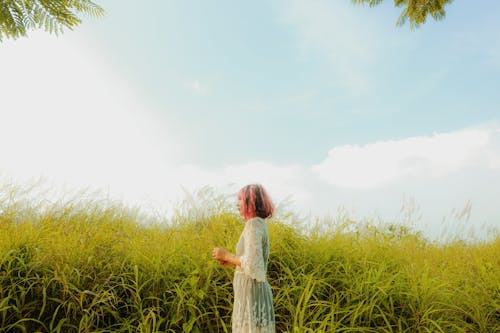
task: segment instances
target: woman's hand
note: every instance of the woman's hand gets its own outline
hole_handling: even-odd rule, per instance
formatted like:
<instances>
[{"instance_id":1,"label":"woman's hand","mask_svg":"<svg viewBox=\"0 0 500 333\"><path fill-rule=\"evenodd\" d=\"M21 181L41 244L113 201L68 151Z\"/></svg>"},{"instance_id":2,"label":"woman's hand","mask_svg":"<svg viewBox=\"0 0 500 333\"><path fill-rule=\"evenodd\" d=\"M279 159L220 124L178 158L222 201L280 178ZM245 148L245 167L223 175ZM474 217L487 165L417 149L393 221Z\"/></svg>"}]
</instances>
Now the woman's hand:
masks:
<instances>
[{"instance_id":1,"label":"woman's hand","mask_svg":"<svg viewBox=\"0 0 500 333\"><path fill-rule=\"evenodd\" d=\"M220 263L223 264L227 259L228 251L227 251L223 248L214 248L213 252L212 253L212 257Z\"/></svg>"},{"instance_id":2,"label":"woman's hand","mask_svg":"<svg viewBox=\"0 0 500 333\"><path fill-rule=\"evenodd\" d=\"M212 256L219 264L230 267L236 267L241 265L240 258L237 256L228 252L228 251L223 248L214 248L213 253L212 251Z\"/></svg>"}]
</instances>

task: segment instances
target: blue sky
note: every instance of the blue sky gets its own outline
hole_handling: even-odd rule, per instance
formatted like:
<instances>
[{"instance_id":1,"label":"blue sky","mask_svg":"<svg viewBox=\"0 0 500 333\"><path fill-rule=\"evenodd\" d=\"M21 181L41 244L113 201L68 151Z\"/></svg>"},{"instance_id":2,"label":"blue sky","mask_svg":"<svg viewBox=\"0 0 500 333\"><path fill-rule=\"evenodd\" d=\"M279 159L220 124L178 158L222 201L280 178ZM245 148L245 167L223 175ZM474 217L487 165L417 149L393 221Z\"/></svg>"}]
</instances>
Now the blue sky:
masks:
<instances>
[{"instance_id":1,"label":"blue sky","mask_svg":"<svg viewBox=\"0 0 500 333\"><path fill-rule=\"evenodd\" d=\"M417 29L394 26L400 11L390 0L375 8L351 5L350 1L307 0L254 2L154 1L143 3L121 0L102 3L107 13L103 19L86 18L80 27L57 37L40 32L0 45L1 92L3 103L0 113L2 120L0 175L22 182L41 176L66 188L103 188L122 200L156 208L183 196L183 188L191 190L207 185L222 189L230 183L233 189L253 180L265 184L278 201L292 195L292 207L300 213L323 216L344 207L357 219L379 215L385 220L401 220L401 207L416 204L421 215L418 228L438 230L446 221L462 222L477 227L500 226L500 213L497 208L500 183L500 126L499 122L500 44L499 2L494 1L454 2L447 7L447 17L438 23L432 20ZM466 207L467 222L460 213Z\"/></svg>"},{"instance_id":2,"label":"blue sky","mask_svg":"<svg viewBox=\"0 0 500 333\"><path fill-rule=\"evenodd\" d=\"M365 144L370 142L458 129L494 119L499 100L495 93L499 69L495 67L495 48L499 38L494 8L487 1L488 11L478 11L480 4L455 3L449 7L447 20L436 23L432 21L414 32L407 27L395 28L395 22L401 10L393 8L391 3L373 9L337 1L293 1L241 4L228 1L216 5L200 1L174 2L154 1L139 9L134 2L108 3L108 18L93 23L91 35L97 45L106 49L108 56L118 60L118 65L126 68L126 74L148 92L165 110L165 116L187 125L200 121L204 124L186 139L196 141L196 162L206 162L209 158L215 166L231 161L266 157L285 162L318 161L330 147L341 144ZM228 135L237 137L244 126L270 133L261 139L225 142ZM179 82L199 82L200 91L196 96ZM215 144L222 153L218 156L209 156ZM210 145L210 149L200 145L200 141ZM266 144L271 137L272 144Z\"/></svg>"}]
</instances>

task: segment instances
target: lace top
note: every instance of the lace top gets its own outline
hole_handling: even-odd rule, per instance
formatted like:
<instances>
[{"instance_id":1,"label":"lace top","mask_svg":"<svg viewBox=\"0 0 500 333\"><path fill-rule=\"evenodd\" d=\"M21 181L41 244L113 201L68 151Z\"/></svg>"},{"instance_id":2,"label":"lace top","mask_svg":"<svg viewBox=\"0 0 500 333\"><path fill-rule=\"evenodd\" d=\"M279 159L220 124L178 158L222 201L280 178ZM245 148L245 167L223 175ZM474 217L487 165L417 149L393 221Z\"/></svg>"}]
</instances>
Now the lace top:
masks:
<instances>
[{"instance_id":1,"label":"lace top","mask_svg":"<svg viewBox=\"0 0 500 333\"><path fill-rule=\"evenodd\" d=\"M258 217L247 221L244 229L236 247L236 255L240 257L241 266L236 269L237 271L242 272L259 282L264 282L266 279L267 267L270 249L269 240L266 223L263 219Z\"/></svg>"}]
</instances>

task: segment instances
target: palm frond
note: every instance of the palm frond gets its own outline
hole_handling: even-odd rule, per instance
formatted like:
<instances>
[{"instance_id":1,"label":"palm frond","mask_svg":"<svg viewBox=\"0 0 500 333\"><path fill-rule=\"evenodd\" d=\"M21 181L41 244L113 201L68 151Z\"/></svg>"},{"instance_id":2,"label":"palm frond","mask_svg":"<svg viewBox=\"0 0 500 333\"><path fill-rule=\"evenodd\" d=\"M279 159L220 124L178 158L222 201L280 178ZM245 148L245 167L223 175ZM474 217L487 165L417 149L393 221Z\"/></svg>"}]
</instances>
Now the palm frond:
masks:
<instances>
[{"instance_id":1,"label":"palm frond","mask_svg":"<svg viewBox=\"0 0 500 333\"><path fill-rule=\"evenodd\" d=\"M26 36L29 30L40 29L56 34L62 33L65 28L72 29L82 22L80 17L82 14L97 17L104 16L104 9L92 1L88 0L0 0L0 42L4 36L8 38L17 38L21 36Z\"/></svg>"},{"instance_id":2,"label":"palm frond","mask_svg":"<svg viewBox=\"0 0 500 333\"><path fill-rule=\"evenodd\" d=\"M454 0L394 0L394 6L404 8L397 20L395 25L402 26L408 21L410 25L410 30L425 23L429 16L436 20L440 20L444 18L446 13L443 7ZM383 2L383 0L351 0L352 3L357 4L368 4L371 8Z\"/></svg>"}]
</instances>

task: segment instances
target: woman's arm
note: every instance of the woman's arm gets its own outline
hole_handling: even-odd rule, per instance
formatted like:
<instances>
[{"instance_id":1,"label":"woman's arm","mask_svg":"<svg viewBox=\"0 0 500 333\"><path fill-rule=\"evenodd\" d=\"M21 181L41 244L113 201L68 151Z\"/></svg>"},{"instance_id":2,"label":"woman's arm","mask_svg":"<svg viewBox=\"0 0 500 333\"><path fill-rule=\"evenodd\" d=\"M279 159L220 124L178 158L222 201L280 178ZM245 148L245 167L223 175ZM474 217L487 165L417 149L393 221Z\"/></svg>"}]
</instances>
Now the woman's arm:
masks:
<instances>
[{"instance_id":1,"label":"woman's arm","mask_svg":"<svg viewBox=\"0 0 500 333\"><path fill-rule=\"evenodd\" d=\"M226 266L235 267L241 266L241 264L240 257L233 254L222 248L215 248L213 251L212 255L215 260L216 260L221 264Z\"/></svg>"},{"instance_id":2,"label":"woman's arm","mask_svg":"<svg viewBox=\"0 0 500 333\"><path fill-rule=\"evenodd\" d=\"M263 240L265 228L265 222L260 219L252 219L247 221L243 232L244 242L244 248L243 255L240 259L240 265L244 273L253 279L257 280L258 282L262 282L266 280L266 272L263 254Z\"/></svg>"},{"instance_id":3,"label":"woman's arm","mask_svg":"<svg viewBox=\"0 0 500 333\"><path fill-rule=\"evenodd\" d=\"M234 267L232 268L237 267L234 264L227 261L217 260L218 263L224 266L230 267Z\"/></svg>"}]
</instances>

